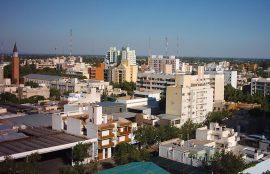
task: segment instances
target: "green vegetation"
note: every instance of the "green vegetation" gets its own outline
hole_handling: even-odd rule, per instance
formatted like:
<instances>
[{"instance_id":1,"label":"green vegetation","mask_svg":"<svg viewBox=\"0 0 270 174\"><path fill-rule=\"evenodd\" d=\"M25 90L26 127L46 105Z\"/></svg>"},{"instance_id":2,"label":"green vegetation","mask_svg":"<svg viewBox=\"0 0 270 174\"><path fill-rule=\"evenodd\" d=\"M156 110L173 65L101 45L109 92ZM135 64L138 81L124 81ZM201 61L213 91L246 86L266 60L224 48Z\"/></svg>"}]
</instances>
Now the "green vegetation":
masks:
<instances>
[{"instance_id":1,"label":"green vegetation","mask_svg":"<svg viewBox=\"0 0 270 174\"><path fill-rule=\"evenodd\" d=\"M211 168L212 172L218 174L236 174L244 170L246 166L242 156L236 155L235 155L231 152L226 152L228 153L222 152L220 153L216 153L212 161Z\"/></svg>"},{"instance_id":2,"label":"green vegetation","mask_svg":"<svg viewBox=\"0 0 270 174\"><path fill-rule=\"evenodd\" d=\"M127 91L129 95L133 94L133 91L136 90L136 83L132 82L123 81L125 82L121 83L117 83L111 82L111 84L113 87L114 88L119 88L123 90L126 90Z\"/></svg>"},{"instance_id":3,"label":"green vegetation","mask_svg":"<svg viewBox=\"0 0 270 174\"><path fill-rule=\"evenodd\" d=\"M66 74L65 71L61 70L54 69L52 68L36 69L35 65L34 65L30 64L32 65L28 65L22 66L20 68L20 81L22 81L22 77L29 74L39 74L52 75L68 77L82 79L86 79L86 77L81 75L74 75ZM8 65L4 67L4 77L7 78L11 78L11 65Z\"/></svg>"},{"instance_id":4,"label":"green vegetation","mask_svg":"<svg viewBox=\"0 0 270 174\"><path fill-rule=\"evenodd\" d=\"M88 150L89 148L89 144L85 144L79 143L73 148L72 155L72 160L75 164L74 167L71 166L60 168L59 171L60 174L79 174L94 173L97 171L98 163L96 162L97 161L86 164L83 164L84 159L88 158L89 156Z\"/></svg>"},{"instance_id":5,"label":"green vegetation","mask_svg":"<svg viewBox=\"0 0 270 174\"><path fill-rule=\"evenodd\" d=\"M75 164L75 165L79 165L83 162L85 158L89 157L89 154L87 153L89 148L89 145L87 144L78 143L73 149L72 154L72 159Z\"/></svg>"},{"instance_id":6,"label":"green vegetation","mask_svg":"<svg viewBox=\"0 0 270 174\"><path fill-rule=\"evenodd\" d=\"M207 125L209 125L210 122L216 122L221 124L224 119L227 119L231 117L232 115L232 113L227 111L216 111L218 112L214 112L208 113L206 120L204 124Z\"/></svg>"},{"instance_id":7,"label":"green vegetation","mask_svg":"<svg viewBox=\"0 0 270 174\"><path fill-rule=\"evenodd\" d=\"M224 91L224 99L227 101L233 102L237 102L254 103L261 104L263 110L268 110L269 108L269 103L267 98L262 95L264 94L258 93L257 93L253 95L247 94L249 93L244 93L244 92L238 89L233 88L231 85L226 85Z\"/></svg>"},{"instance_id":8,"label":"green vegetation","mask_svg":"<svg viewBox=\"0 0 270 174\"><path fill-rule=\"evenodd\" d=\"M7 174L37 174L39 173L38 162L40 159L41 158L39 154L35 153L33 153L25 158L23 161L16 161L10 157L9 156L5 157L5 159L4 161L0 163L0 173Z\"/></svg>"},{"instance_id":9,"label":"green vegetation","mask_svg":"<svg viewBox=\"0 0 270 174\"><path fill-rule=\"evenodd\" d=\"M37 101L44 100L45 100L44 96L40 96L38 95L34 96L24 99L18 99L16 95L8 92L4 92L6 93L1 93L0 96L0 102L3 103L11 103L20 104L29 103L34 104L39 102Z\"/></svg>"},{"instance_id":10,"label":"green vegetation","mask_svg":"<svg viewBox=\"0 0 270 174\"><path fill-rule=\"evenodd\" d=\"M150 154L147 150L143 149L139 150L137 149L133 146L127 143L118 143L115 149L115 153L114 157L116 164L120 165L132 162L137 161L149 160L150 156Z\"/></svg>"},{"instance_id":11,"label":"green vegetation","mask_svg":"<svg viewBox=\"0 0 270 174\"><path fill-rule=\"evenodd\" d=\"M7 102L14 103L19 103L19 101L15 94L10 93L8 92L4 92L6 93L1 93L0 96L0 102L3 103L9 103Z\"/></svg>"},{"instance_id":12,"label":"green vegetation","mask_svg":"<svg viewBox=\"0 0 270 174\"><path fill-rule=\"evenodd\" d=\"M135 138L135 140L139 142L141 147L145 147L147 148L151 146L159 143L163 141L169 140L175 138L180 138L184 140L195 138L196 129L201 125L193 123L191 120L188 120L180 129L172 126L159 126L161 127L145 126L140 127L134 132Z\"/></svg>"},{"instance_id":13,"label":"green vegetation","mask_svg":"<svg viewBox=\"0 0 270 174\"><path fill-rule=\"evenodd\" d=\"M60 100L61 93L60 90L53 88L51 88L50 91L50 98L54 100Z\"/></svg>"},{"instance_id":14,"label":"green vegetation","mask_svg":"<svg viewBox=\"0 0 270 174\"><path fill-rule=\"evenodd\" d=\"M180 137L183 141L184 140L194 139L196 135L196 129L202 126L203 125L199 124L193 123L191 119L190 119L184 123L183 126L182 125L179 131L180 133Z\"/></svg>"}]
</instances>

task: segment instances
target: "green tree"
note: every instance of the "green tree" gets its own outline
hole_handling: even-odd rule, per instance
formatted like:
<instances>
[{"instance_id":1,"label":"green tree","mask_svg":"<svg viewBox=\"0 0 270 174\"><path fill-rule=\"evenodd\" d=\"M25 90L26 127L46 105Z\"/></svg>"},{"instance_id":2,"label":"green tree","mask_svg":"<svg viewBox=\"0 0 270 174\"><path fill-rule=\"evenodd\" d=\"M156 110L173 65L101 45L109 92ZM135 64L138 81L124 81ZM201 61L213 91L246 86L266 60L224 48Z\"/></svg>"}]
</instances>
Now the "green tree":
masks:
<instances>
[{"instance_id":1,"label":"green tree","mask_svg":"<svg viewBox=\"0 0 270 174\"><path fill-rule=\"evenodd\" d=\"M135 140L139 142L140 146L144 146L148 147L152 145L157 143L158 141L158 129L156 127L150 126L142 126L140 127L134 132L135 136Z\"/></svg>"},{"instance_id":2,"label":"green tree","mask_svg":"<svg viewBox=\"0 0 270 174\"><path fill-rule=\"evenodd\" d=\"M6 93L1 93L0 96L0 102L7 103L5 102L15 103L19 103L19 101L16 96L17 95L12 94L8 92L4 92Z\"/></svg>"},{"instance_id":3,"label":"green tree","mask_svg":"<svg viewBox=\"0 0 270 174\"><path fill-rule=\"evenodd\" d=\"M201 126L200 124L196 124L192 122L193 121L189 119L189 120L186 121L181 127L179 131L180 133L180 138L184 140L193 139L195 138L196 133L196 129Z\"/></svg>"},{"instance_id":4,"label":"green tree","mask_svg":"<svg viewBox=\"0 0 270 174\"><path fill-rule=\"evenodd\" d=\"M80 165L84 160L84 159L89 157L88 148L89 150L89 144L85 144L79 143L73 148L72 155L72 159L75 164L76 165Z\"/></svg>"},{"instance_id":5,"label":"green tree","mask_svg":"<svg viewBox=\"0 0 270 174\"><path fill-rule=\"evenodd\" d=\"M134 147L131 145L127 143L120 143L116 145L114 158L116 163L116 164L120 165L136 161L140 161L140 154L138 150Z\"/></svg>"},{"instance_id":6,"label":"green tree","mask_svg":"<svg viewBox=\"0 0 270 174\"><path fill-rule=\"evenodd\" d=\"M18 169L17 163L12 158L8 156L6 156L4 161L0 163L0 173L7 174L16 174Z\"/></svg>"},{"instance_id":7,"label":"green tree","mask_svg":"<svg viewBox=\"0 0 270 174\"><path fill-rule=\"evenodd\" d=\"M60 100L61 93L58 89L52 88L50 90L50 98L54 99L55 100Z\"/></svg>"},{"instance_id":8,"label":"green tree","mask_svg":"<svg viewBox=\"0 0 270 174\"><path fill-rule=\"evenodd\" d=\"M24 163L23 162L22 167L23 173L32 174L37 174L39 173L38 162L41 158L39 154L38 153L34 153L26 157Z\"/></svg>"},{"instance_id":9,"label":"green tree","mask_svg":"<svg viewBox=\"0 0 270 174\"><path fill-rule=\"evenodd\" d=\"M36 103L38 103L38 101L45 100L45 97L44 96L36 95L34 96L32 96L28 98L28 101L33 104Z\"/></svg>"},{"instance_id":10,"label":"green tree","mask_svg":"<svg viewBox=\"0 0 270 174\"><path fill-rule=\"evenodd\" d=\"M216 153L212 161L211 166L211 170L216 174L236 174L244 170L245 168L245 163L241 155L235 155L231 152L226 152L228 153L222 152L220 153Z\"/></svg>"},{"instance_id":11,"label":"green tree","mask_svg":"<svg viewBox=\"0 0 270 174\"><path fill-rule=\"evenodd\" d=\"M205 123L205 125L209 125L209 123L214 122L220 123L221 124L223 120L223 119L230 118L232 115L232 113L227 111L216 111L218 112L214 112L208 113Z\"/></svg>"}]
</instances>

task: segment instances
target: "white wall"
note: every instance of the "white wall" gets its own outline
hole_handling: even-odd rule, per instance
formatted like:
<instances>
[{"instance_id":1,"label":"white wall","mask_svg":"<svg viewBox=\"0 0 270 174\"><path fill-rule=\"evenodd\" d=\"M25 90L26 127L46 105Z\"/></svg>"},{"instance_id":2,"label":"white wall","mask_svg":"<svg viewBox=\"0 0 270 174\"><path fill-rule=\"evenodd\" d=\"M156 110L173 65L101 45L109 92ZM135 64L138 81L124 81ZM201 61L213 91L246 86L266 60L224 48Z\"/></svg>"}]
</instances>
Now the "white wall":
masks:
<instances>
[{"instance_id":1,"label":"white wall","mask_svg":"<svg viewBox=\"0 0 270 174\"><path fill-rule=\"evenodd\" d=\"M69 117L67 119L67 133L68 133L76 135L81 136L81 120L75 118Z\"/></svg>"}]
</instances>

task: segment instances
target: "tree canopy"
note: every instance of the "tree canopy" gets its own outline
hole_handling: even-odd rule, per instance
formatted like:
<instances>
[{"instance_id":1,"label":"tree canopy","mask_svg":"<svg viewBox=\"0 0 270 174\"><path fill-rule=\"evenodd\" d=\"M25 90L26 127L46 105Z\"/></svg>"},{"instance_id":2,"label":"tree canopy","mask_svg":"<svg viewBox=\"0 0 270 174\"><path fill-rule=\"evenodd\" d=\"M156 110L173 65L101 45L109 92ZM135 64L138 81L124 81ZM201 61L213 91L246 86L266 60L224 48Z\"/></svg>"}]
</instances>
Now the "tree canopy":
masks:
<instances>
[{"instance_id":1,"label":"tree canopy","mask_svg":"<svg viewBox=\"0 0 270 174\"><path fill-rule=\"evenodd\" d=\"M129 82L125 81L121 83L110 82L112 83L110 84L114 87L112 88L119 88L123 90L125 90L129 93L127 94L132 94L135 89L136 91L136 83L132 82Z\"/></svg>"},{"instance_id":2,"label":"tree canopy","mask_svg":"<svg viewBox=\"0 0 270 174\"><path fill-rule=\"evenodd\" d=\"M211 168L212 172L216 174L237 174L245 169L245 163L243 158L239 155L235 155L231 152L224 153L226 152L222 152L220 153L216 153L212 161Z\"/></svg>"},{"instance_id":3,"label":"tree canopy","mask_svg":"<svg viewBox=\"0 0 270 174\"><path fill-rule=\"evenodd\" d=\"M133 146L127 143L123 142L124 143L118 143L115 149L115 153L114 157L116 164L120 165L136 161L140 161L147 160L149 159L150 155L148 151L144 149L139 150L137 149Z\"/></svg>"},{"instance_id":4,"label":"tree canopy","mask_svg":"<svg viewBox=\"0 0 270 174\"><path fill-rule=\"evenodd\" d=\"M204 124L207 125L209 125L209 123L214 122L220 123L221 124L223 120L231 117L232 115L232 113L228 111L219 111L215 112L212 112L208 113L206 120Z\"/></svg>"},{"instance_id":5,"label":"tree canopy","mask_svg":"<svg viewBox=\"0 0 270 174\"><path fill-rule=\"evenodd\" d=\"M246 93L238 89L233 88L231 85L226 85L224 91L224 98L226 101L237 102L254 103L261 104L263 110L268 110L269 108L269 102L267 97L263 96L263 94L258 92L252 95L248 93Z\"/></svg>"}]
</instances>

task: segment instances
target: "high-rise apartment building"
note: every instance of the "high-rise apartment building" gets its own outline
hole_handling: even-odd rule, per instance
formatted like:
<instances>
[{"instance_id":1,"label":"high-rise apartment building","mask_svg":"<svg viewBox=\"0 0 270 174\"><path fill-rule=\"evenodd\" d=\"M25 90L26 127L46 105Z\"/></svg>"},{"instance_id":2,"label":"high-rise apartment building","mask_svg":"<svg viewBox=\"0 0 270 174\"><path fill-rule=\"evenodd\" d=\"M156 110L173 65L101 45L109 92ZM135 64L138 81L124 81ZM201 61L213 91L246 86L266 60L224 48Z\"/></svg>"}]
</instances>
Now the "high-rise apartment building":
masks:
<instances>
[{"instance_id":1,"label":"high-rise apartment building","mask_svg":"<svg viewBox=\"0 0 270 174\"><path fill-rule=\"evenodd\" d=\"M123 47L121 51L121 62L124 60L129 60L131 66L132 65L136 65L136 57L135 50L132 50L128 47Z\"/></svg>"},{"instance_id":2,"label":"high-rise apartment building","mask_svg":"<svg viewBox=\"0 0 270 174\"><path fill-rule=\"evenodd\" d=\"M202 74L199 72L198 76L196 77L192 75L186 75L180 74L176 76L176 86L167 86L166 101L166 114L180 117L180 123L177 125L181 126L189 119L196 123L202 123L205 119L208 113L213 111L213 88L209 84L205 84L203 78ZM196 79L197 83L191 83Z\"/></svg>"},{"instance_id":3,"label":"high-rise apartment building","mask_svg":"<svg viewBox=\"0 0 270 174\"><path fill-rule=\"evenodd\" d=\"M18 52L17 48L16 43L15 43L13 51L12 62L12 83L17 84L18 86L19 82L19 69L20 61L18 56Z\"/></svg>"},{"instance_id":4,"label":"high-rise apartment building","mask_svg":"<svg viewBox=\"0 0 270 174\"><path fill-rule=\"evenodd\" d=\"M219 107L224 100L224 74L204 74L204 66L199 66L197 71L197 75L193 75L179 74L176 75L175 86L168 86L166 96L166 114L178 116L180 117L180 126L184 124L190 118L193 122L200 123L204 121L206 117L207 113L212 112L215 107Z\"/></svg>"},{"instance_id":5,"label":"high-rise apartment building","mask_svg":"<svg viewBox=\"0 0 270 174\"><path fill-rule=\"evenodd\" d=\"M117 63L121 60L118 60L120 53L121 52L117 50L116 47L109 47L111 48L107 51L106 55L106 59L110 62L108 63Z\"/></svg>"},{"instance_id":6,"label":"high-rise apartment building","mask_svg":"<svg viewBox=\"0 0 270 174\"><path fill-rule=\"evenodd\" d=\"M112 81L114 82L121 83L125 81L130 82L136 82L137 80L138 66L136 64L132 64L130 59L122 59L121 64L118 66L112 69Z\"/></svg>"},{"instance_id":7,"label":"high-rise apartment building","mask_svg":"<svg viewBox=\"0 0 270 174\"><path fill-rule=\"evenodd\" d=\"M157 56L156 55L152 55L150 59L148 60L149 66L149 68L153 70L157 73L161 73L170 74L171 71L167 71L168 66L165 65L171 65L172 67L172 73L176 73L179 69L179 59L176 59L175 56L165 57L161 55Z\"/></svg>"}]
</instances>

